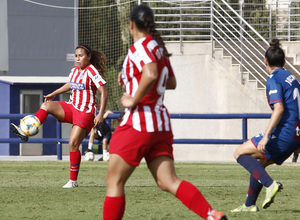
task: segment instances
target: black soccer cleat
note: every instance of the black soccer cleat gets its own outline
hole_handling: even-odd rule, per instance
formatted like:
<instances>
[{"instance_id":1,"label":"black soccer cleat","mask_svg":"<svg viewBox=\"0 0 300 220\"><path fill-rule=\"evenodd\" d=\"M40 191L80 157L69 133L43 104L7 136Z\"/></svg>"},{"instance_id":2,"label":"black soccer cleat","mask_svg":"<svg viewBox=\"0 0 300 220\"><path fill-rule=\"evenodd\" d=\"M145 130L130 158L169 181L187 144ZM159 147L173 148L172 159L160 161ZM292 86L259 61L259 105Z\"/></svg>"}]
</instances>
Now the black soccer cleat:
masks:
<instances>
[{"instance_id":1,"label":"black soccer cleat","mask_svg":"<svg viewBox=\"0 0 300 220\"><path fill-rule=\"evenodd\" d=\"M10 125L10 130L16 135L24 142L27 142L29 138L23 133L19 127L12 123Z\"/></svg>"},{"instance_id":2,"label":"black soccer cleat","mask_svg":"<svg viewBox=\"0 0 300 220\"><path fill-rule=\"evenodd\" d=\"M97 160L99 161L103 161L103 155L102 157Z\"/></svg>"}]
</instances>

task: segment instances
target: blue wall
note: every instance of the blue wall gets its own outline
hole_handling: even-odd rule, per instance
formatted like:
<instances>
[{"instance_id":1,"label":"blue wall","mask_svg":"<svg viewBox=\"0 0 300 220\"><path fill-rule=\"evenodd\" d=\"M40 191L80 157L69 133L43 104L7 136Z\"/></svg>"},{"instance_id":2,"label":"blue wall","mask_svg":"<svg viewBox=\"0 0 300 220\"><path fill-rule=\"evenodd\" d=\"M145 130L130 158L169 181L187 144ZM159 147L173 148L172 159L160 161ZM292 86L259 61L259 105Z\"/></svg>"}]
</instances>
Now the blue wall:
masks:
<instances>
[{"instance_id":1,"label":"blue wall","mask_svg":"<svg viewBox=\"0 0 300 220\"><path fill-rule=\"evenodd\" d=\"M19 83L15 84L11 84L3 82L0 82L0 102L2 106L0 108L0 114L20 114L20 90L43 90L43 95L46 95L50 93L63 85L63 83L47 84L29 83L25 84ZM10 131L9 127L10 123L19 124L19 119L1 119L0 134L0 138L16 138L16 136ZM47 119L43 126L43 138L52 138L56 137L56 119ZM0 155L19 155L19 144L0 144ZM57 153L56 144L43 144L43 155L56 155ZM58 100L59 96L54 99Z\"/></svg>"},{"instance_id":2,"label":"blue wall","mask_svg":"<svg viewBox=\"0 0 300 220\"><path fill-rule=\"evenodd\" d=\"M74 65L74 61L68 62L66 58L68 53L74 53L75 46L74 37L75 33L74 26L74 10L63 9L59 8L47 7L30 3L22 0L7 0L8 27L9 59L9 70L7 73L8 76L65 76L66 72L70 70ZM52 5L56 5L70 7L74 7L74 1L72 0L65 1L59 0L52 0L46 2Z\"/></svg>"},{"instance_id":3,"label":"blue wall","mask_svg":"<svg viewBox=\"0 0 300 220\"><path fill-rule=\"evenodd\" d=\"M0 101L1 105L0 110L0 114L5 114L9 113L10 107L9 103L10 97L10 85L6 84L0 84ZM1 119L0 133L0 137L3 138L9 138L10 131L9 128L9 119ZM3 143L4 144L0 144L0 155L10 155L10 148L9 144Z\"/></svg>"}]
</instances>

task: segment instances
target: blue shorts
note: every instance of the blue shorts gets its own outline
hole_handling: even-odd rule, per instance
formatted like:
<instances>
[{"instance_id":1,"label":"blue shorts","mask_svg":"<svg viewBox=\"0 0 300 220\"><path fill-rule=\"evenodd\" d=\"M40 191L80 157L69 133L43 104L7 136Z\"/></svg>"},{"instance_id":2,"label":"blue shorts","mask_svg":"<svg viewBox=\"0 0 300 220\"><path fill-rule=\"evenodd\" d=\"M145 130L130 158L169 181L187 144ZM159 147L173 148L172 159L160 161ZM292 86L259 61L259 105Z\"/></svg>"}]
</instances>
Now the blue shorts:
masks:
<instances>
[{"instance_id":1,"label":"blue shorts","mask_svg":"<svg viewBox=\"0 0 300 220\"><path fill-rule=\"evenodd\" d=\"M270 135L268 143L267 143L265 152L261 154L268 160L273 160L276 164L280 165L296 150L300 147L300 143L298 142L288 142L278 139L274 134ZM257 149L258 144L262 138L264 134L265 133L261 133L251 139L252 143L254 144Z\"/></svg>"},{"instance_id":2,"label":"blue shorts","mask_svg":"<svg viewBox=\"0 0 300 220\"><path fill-rule=\"evenodd\" d=\"M103 141L104 137L105 138L108 140L108 144L109 144L112 136L112 134L113 133L109 132L107 133L103 136L100 136L97 132L96 135L97 133L97 138L99 141L99 142Z\"/></svg>"}]
</instances>

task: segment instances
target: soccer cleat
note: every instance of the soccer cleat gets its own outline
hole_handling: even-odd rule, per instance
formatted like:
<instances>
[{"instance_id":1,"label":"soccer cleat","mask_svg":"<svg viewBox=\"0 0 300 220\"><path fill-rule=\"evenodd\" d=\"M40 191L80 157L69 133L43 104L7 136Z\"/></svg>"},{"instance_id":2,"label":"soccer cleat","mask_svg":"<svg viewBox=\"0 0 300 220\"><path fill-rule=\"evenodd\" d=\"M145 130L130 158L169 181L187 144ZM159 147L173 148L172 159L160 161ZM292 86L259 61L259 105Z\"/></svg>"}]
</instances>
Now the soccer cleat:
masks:
<instances>
[{"instance_id":1,"label":"soccer cleat","mask_svg":"<svg viewBox=\"0 0 300 220\"><path fill-rule=\"evenodd\" d=\"M208 216L206 220L227 220L227 218L225 214L219 211L213 210L208 212Z\"/></svg>"},{"instance_id":2,"label":"soccer cleat","mask_svg":"<svg viewBox=\"0 0 300 220\"><path fill-rule=\"evenodd\" d=\"M102 157L97 160L99 161L103 161L103 157Z\"/></svg>"},{"instance_id":3,"label":"soccer cleat","mask_svg":"<svg viewBox=\"0 0 300 220\"><path fill-rule=\"evenodd\" d=\"M233 213L242 212L258 212L259 210L257 206L256 205L248 206L247 206L244 204L230 211Z\"/></svg>"},{"instance_id":4,"label":"soccer cleat","mask_svg":"<svg viewBox=\"0 0 300 220\"><path fill-rule=\"evenodd\" d=\"M27 142L29 138L27 138L29 137L25 135L20 128L20 127L12 123L10 125L10 130L16 135L24 142Z\"/></svg>"},{"instance_id":5,"label":"soccer cleat","mask_svg":"<svg viewBox=\"0 0 300 220\"><path fill-rule=\"evenodd\" d=\"M64 188L71 188L78 187L77 179L76 181L69 180L63 187Z\"/></svg>"},{"instance_id":6,"label":"soccer cleat","mask_svg":"<svg viewBox=\"0 0 300 220\"><path fill-rule=\"evenodd\" d=\"M297 162L299 155L298 153L294 153L293 156L292 162Z\"/></svg>"},{"instance_id":7,"label":"soccer cleat","mask_svg":"<svg viewBox=\"0 0 300 220\"><path fill-rule=\"evenodd\" d=\"M268 188L267 186L266 192L266 196L264 201L262 205L263 208L265 209L269 207L274 201L274 199L277 193L282 189L283 189L283 185L279 182L273 181L273 182Z\"/></svg>"}]
</instances>

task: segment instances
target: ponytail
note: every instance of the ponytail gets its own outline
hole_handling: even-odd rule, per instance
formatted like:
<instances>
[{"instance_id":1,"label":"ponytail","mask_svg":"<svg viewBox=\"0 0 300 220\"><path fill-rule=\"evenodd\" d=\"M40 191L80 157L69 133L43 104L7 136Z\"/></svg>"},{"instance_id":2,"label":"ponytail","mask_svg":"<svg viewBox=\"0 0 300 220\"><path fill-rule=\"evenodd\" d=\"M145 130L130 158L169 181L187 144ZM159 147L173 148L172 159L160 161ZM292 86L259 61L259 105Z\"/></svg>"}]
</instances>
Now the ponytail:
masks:
<instances>
[{"instance_id":1,"label":"ponytail","mask_svg":"<svg viewBox=\"0 0 300 220\"><path fill-rule=\"evenodd\" d=\"M160 46L163 48L163 55L167 57L169 57L173 54L168 53L167 48L166 50L165 44L159 32L160 31L157 31L155 27L155 23L152 23L147 26L145 25L147 29L148 33L150 33L150 34L159 45Z\"/></svg>"},{"instance_id":2,"label":"ponytail","mask_svg":"<svg viewBox=\"0 0 300 220\"><path fill-rule=\"evenodd\" d=\"M152 9L146 5L142 4L137 6L131 11L130 18L130 20L134 22L136 25L138 29L147 31L159 45L159 46L163 48L163 52L164 56L169 57L172 55L166 50L165 44L160 34L156 29L155 27L154 16Z\"/></svg>"},{"instance_id":3,"label":"ponytail","mask_svg":"<svg viewBox=\"0 0 300 220\"><path fill-rule=\"evenodd\" d=\"M95 67L99 72L104 79L106 76L106 69L107 71L106 62L106 57L102 52L94 50L92 50L91 55L91 61L90 59L91 64L95 66Z\"/></svg>"}]
</instances>

